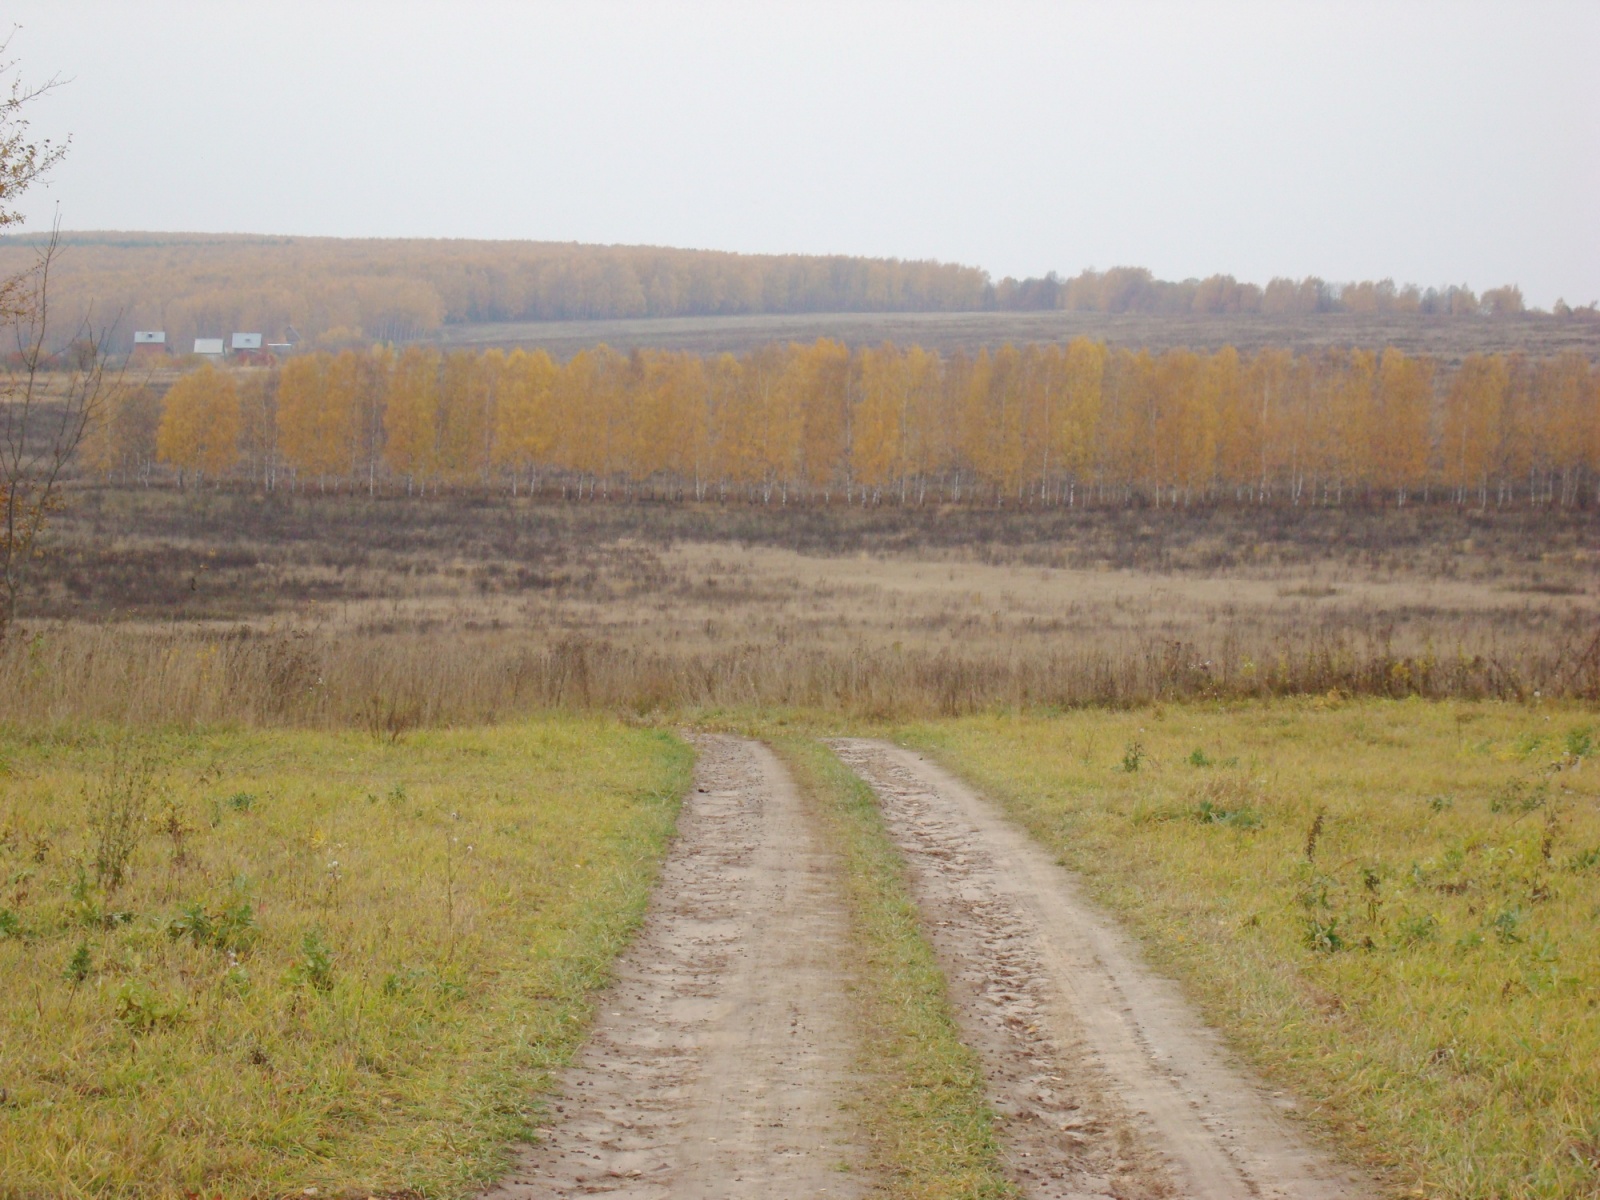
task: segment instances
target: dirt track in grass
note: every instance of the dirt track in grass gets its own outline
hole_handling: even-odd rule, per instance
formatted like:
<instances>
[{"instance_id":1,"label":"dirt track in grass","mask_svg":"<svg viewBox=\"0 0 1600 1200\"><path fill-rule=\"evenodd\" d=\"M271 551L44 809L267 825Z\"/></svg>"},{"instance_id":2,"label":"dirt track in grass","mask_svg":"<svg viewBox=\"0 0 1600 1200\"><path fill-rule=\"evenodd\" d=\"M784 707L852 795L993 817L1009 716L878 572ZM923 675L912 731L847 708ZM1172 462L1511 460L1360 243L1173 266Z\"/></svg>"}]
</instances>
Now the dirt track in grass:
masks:
<instances>
[{"instance_id":1,"label":"dirt track in grass","mask_svg":"<svg viewBox=\"0 0 1600 1200\"><path fill-rule=\"evenodd\" d=\"M787 772L764 745L729 737L700 738L697 775L650 911L636 941L619 961L615 984L603 995L590 1037L555 1101L556 1117L539 1144L527 1148L511 1175L486 1196L498 1200L607 1195L635 1199L854 1197L869 1191L850 1113L860 1046L850 1013L852 986L848 912L837 861Z\"/></svg>"},{"instance_id":2,"label":"dirt track in grass","mask_svg":"<svg viewBox=\"0 0 1600 1200\"><path fill-rule=\"evenodd\" d=\"M840 739L833 748L878 794L891 835L907 858L915 897L946 973L963 1032L982 1058L1011 1174L1029 1197L1179 1196L1199 1200L1258 1198L1347 1200L1379 1194L1375 1186L1328 1159L1286 1117L1294 1102L1266 1090L1235 1063L1170 982L1145 967L1128 938L1082 898L1070 874L960 781L914 752L868 740Z\"/></svg>"},{"instance_id":3,"label":"dirt track in grass","mask_svg":"<svg viewBox=\"0 0 1600 1200\"><path fill-rule=\"evenodd\" d=\"M604 996L588 1043L564 1078L551 1126L486 1200L612 1195L629 1199L863 1197L883 1184L866 1171L857 1077L868 1032L855 1021L850 916L837 857L815 812L769 749L753 741L708 735L652 908ZM1237 1065L1172 984L1144 966L1129 940L1080 896L1071 875L960 781L911 751L869 740L839 739L831 746L877 792L890 834L906 858L913 896L945 973L961 1032L982 1062L1008 1173L1026 1197L1055 1200L1357 1200L1379 1190L1323 1153L1287 1118L1294 1102L1268 1091Z\"/></svg>"}]
</instances>

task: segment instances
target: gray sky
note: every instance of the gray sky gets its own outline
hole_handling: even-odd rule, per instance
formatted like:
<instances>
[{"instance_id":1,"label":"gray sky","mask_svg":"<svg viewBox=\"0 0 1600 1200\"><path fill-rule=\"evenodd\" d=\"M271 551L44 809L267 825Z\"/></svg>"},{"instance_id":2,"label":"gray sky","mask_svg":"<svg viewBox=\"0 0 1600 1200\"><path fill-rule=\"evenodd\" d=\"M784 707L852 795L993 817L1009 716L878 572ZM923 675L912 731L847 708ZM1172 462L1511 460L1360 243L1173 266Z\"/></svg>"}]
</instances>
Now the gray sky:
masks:
<instances>
[{"instance_id":1,"label":"gray sky","mask_svg":"<svg viewBox=\"0 0 1600 1200\"><path fill-rule=\"evenodd\" d=\"M1276 274L1488 285L1518 281L1533 304L1600 298L1600 2L1101 3L899 2L580 3L116 2L11 0L0 19L20 25L11 48L29 78L58 73L72 82L35 109L35 132L74 135L70 158L27 207L37 222L59 200L65 227L315 234L524 238L946 259L1017 275L1134 263L1170 279L1225 271L1259 283Z\"/></svg>"}]
</instances>

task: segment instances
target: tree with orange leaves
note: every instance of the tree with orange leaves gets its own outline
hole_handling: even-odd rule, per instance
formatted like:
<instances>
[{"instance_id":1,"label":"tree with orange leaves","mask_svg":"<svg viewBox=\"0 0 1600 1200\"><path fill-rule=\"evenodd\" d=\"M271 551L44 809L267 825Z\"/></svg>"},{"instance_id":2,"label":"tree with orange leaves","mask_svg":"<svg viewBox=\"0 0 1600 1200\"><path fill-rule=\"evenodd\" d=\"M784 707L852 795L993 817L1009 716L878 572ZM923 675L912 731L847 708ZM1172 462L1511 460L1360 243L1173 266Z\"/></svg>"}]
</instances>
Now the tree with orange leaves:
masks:
<instances>
[{"instance_id":1,"label":"tree with orange leaves","mask_svg":"<svg viewBox=\"0 0 1600 1200\"><path fill-rule=\"evenodd\" d=\"M206 475L221 476L239 461L240 405L237 389L229 375L209 364L177 380L165 397L161 422L157 434L157 458L175 468L181 488L189 475L198 485Z\"/></svg>"}]
</instances>

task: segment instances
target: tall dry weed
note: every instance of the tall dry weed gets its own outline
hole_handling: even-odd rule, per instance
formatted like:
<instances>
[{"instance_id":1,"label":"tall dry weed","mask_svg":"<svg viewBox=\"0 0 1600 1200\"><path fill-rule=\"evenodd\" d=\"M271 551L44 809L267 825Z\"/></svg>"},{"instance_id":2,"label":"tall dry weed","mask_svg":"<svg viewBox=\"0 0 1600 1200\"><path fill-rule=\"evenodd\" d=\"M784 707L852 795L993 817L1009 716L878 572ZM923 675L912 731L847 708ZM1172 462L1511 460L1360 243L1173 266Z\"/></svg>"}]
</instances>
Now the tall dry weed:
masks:
<instances>
[{"instance_id":1,"label":"tall dry weed","mask_svg":"<svg viewBox=\"0 0 1600 1200\"><path fill-rule=\"evenodd\" d=\"M1600 698L1600 678L1562 645L1530 642L1407 655L1378 640L1313 635L1300 642L1273 638L1255 646L1233 638L1210 652L1187 642L1145 638L1067 644L1053 652L991 645L970 650L750 642L709 650L655 650L579 636L540 645L506 632L343 635L212 633L192 627L158 631L127 626L43 626L0 647L0 720L18 726L90 720L149 726L212 724L367 729L382 740L396 741L412 728L488 722L547 709L649 712L716 707L794 707L880 717L951 715L1010 708L1124 707L1176 699L1242 699L1289 695L1368 696L1479 699Z\"/></svg>"},{"instance_id":2,"label":"tall dry weed","mask_svg":"<svg viewBox=\"0 0 1600 1200\"><path fill-rule=\"evenodd\" d=\"M126 880L129 864L143 835L145 821L154 800L157 784L157 762L147 754L122 746L117 749L108 770L99 778L85 785L85 810L88 820L96 882L109 894L121 887Z\"/></svg>"}]
</instances>

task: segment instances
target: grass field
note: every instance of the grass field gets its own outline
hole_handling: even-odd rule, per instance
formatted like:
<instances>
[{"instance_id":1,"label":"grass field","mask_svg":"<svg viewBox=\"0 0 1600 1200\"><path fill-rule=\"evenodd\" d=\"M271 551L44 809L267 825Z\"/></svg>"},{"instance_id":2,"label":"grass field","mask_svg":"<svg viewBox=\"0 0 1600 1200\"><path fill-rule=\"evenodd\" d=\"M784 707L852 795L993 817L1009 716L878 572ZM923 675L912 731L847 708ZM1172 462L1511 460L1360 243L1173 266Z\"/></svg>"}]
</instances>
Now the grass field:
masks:
<instances>
[{"instance_id":1,"label":"grass field","mask_svg":"<svg viewBox=\"0 0 1600 1200\"><path fill-rule=\"evenodd\" d=\"M1346 345L1376 349L1391 345L1456 365L1466 354L1522 351L1536 356L1574 350L1594 356L1600 348L1600 322L1531 316L1496 320L1401 315L1316 314L1300 316L1104 313L1056 310L1012 312L822 313L459 324L443 327L436 339L445 346L542 348L562 359L603 342L625 352L636 347L688 350L701 353L742 352L767 344L832 338L851 346L874 345L887 341L920 345L946 353L1034 342L1055 342L1083 336L1117 345L1161 350L1177 346L1210 352L1229 344L1245 352L1284 345L1300 353Z\"/></svg>"},{"instance_id":2,"label":"grass field","mask_svg":"<svg viewBox=\"0 0 1600 1200\"><path fill-rule=\"evenodd\" d=\"M983 788L1088 882L1095 895L1134 929L1155 961L1184 980L1207 1012L1273 1078L1306 1100L1305 1116L1348 1152L1386 1170L1400 1192L1436 1198L1591 1197L1600 1189L1600 762L1600 722L1593 711L1559 706L1355 701L1333 697L1262 704L1171 706L1129 712L1081 711L1055 716L998 715L904 727L900 739L928 749Z\"/></svg>"},{"instance_id":3,"label":"grass field","mask_svg":"<svg viewBox=\"0 0 1600 1200\"><path fill-rule=\"evenodd\" d=\"M845 861L854 930L864 959L863 1020L871 1034L861 1067L864 1082L863 1123L870 1130L871 1166L882 1181L882 1194L897 1200L1002 1200L1019 1195L1002 1170L981 1068L973 1051L962 1043L947 997L944 977L921 930L918 914L904 879L904 866L886 831L872 790L815 740L779 730L773 742L801 784L817 802Z\"/></svg>"},{"instance_id":4,"label":"grass field","mask_svg":"<svg viewBox=\"0 0 1600 1200\"><path fill-rule=\"evenodd\" d=\"M689 773L690 753L675 737L598 718L563 718L486 729L422 733L395 745L359 733L235 732L129 735L108 729L0 734L0 1197L280 1195L313 1187L326 1195L460 1195L504 1168L506 1146L538 1120L538 1093L581 1037L590 998L641 912Z\"/></svg>"}]
</instances>

